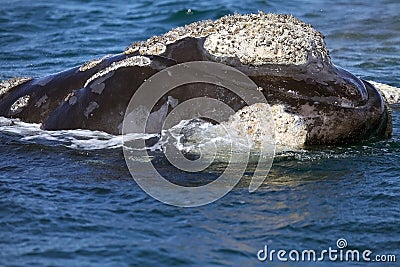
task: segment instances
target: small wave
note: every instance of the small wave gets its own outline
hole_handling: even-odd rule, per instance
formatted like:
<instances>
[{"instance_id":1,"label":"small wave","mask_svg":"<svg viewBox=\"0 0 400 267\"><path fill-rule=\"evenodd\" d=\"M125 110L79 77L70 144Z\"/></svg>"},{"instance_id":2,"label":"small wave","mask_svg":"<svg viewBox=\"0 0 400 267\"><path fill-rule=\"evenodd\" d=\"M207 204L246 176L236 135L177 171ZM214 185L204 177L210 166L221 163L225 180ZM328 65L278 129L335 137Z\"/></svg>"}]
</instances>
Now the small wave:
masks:
<instances>
[{"instance_id":1,"label":"small wave","mask_svg":"<svg viewBox=\"0 0 400 267\"><path fill-rule=\"evenodd\" d=\"M0 132L4 134L13 135L17 137L19 141L38 143L47 143L50 141L52 146L61 145L69 148L83 150L89 150L112 149L122 147L122 136L118 136L99 131L83 130L80 129L76 130L71 130L49 131L40 129L40 124L34 123L27 123L23 122L18 119L12 119L0 117Z\"/></svg>"}]
</instances>

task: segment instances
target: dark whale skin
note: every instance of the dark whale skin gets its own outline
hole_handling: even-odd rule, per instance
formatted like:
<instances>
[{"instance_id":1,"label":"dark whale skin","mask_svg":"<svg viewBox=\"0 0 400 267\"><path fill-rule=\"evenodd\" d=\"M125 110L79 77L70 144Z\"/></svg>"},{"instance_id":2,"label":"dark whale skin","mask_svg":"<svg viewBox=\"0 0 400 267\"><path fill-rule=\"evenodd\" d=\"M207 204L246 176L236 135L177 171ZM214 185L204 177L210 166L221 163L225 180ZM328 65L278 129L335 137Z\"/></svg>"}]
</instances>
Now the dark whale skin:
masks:
<instances>
[{"instance_id":1,"label":"dark whale skin","mask_svg":"<svg viewBox=\"0 0 400 267\"><path fill-rule=\"evenodd\" d=\"M229 65L243 72L258 85L270 105L283 105L285 113L301 117L307 131L305 145L316 145L354 143L373 138L388 138L391 134L391 116L390 109L377 89L371 84L358 78L347 71L334 65L320 54L308 52L306 63L300 64L266 63L261 65L245 64L237 57L212 55L204 46L206 36L192 37L188 36L165 45L165 51L157 55L144 53L136 50L107 57L87 68L77 67L41 78L36 78L10 88L0 96L0 116L20 119L27 122L42 123L42 129L49 130L80 129L99 130L114 134L120 134L125 111L130 99L143 82L156 73L170 66L184 62L197 61L211 61ZM225 102L236 111L244 106L244 102L229 91L214 85L192 84L175 89L161 99L152 111L156 111L166 103L169 95L180 103L196 96L209 96ZM114 65L135 58L150 60L148 65L130 65L113 68ZM30 97L28 102L16 111L12 108L19 99L26 96Z\"/></svg>"}]
</instances>

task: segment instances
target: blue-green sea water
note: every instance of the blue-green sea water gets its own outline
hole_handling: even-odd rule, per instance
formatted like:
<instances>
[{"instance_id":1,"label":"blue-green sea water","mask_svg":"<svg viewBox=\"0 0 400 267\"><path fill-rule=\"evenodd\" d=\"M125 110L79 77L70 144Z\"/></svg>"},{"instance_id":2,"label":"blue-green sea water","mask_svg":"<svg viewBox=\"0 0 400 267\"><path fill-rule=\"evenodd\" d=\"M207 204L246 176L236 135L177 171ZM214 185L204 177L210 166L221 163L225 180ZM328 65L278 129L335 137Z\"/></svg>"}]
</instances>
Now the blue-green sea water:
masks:
<instances>
[{"instance_id":1,"label":"blue-green sea water","mask_svg":"<svg viewBox=\"0 0 400 267\"><path fill-rule=\"evenodd\" d=\"M346 239L349 250L371 250L376 255L396 255L397 265L400 260L400 108L393 106L393 137L388 140L338 147L324 147L290 153L276 158L271 170L262 187L254 193L249 193L246 186L238 186L226 196L212 204L196 208L179 208L162 204L145 194L131 177L125 164L119 138L102 133L78 132L47 133L39 130L37 125L11 124L7 119L0 119L0 266L285 266L290 265L311 266L310 262L280 262L275 258L273 262L259 262L257 252L267 244L269 249L299 250L310 249L319 251L330 248L337 249L336 241L340 238ZM61 1L0 0L0 79L18 76L43 76L79 65L90 59L123 51L131 42L145 39L197 20L215 19L227 14L263 11L292 14L311 24L324 34L334 63L347 69L365 79L377 81L400 87L400 0L361 1L351 0L319 1L315 0L281 1L205 1L182 0L93 1L89 0ZM330 261L326 258L319 266L362 265L367 263ZM207 179L209 174L198 174L199 179ZM381 266L397 266L392 262ZM377 266L376 262L367 265Z\"/></svg>"}]
</instances>

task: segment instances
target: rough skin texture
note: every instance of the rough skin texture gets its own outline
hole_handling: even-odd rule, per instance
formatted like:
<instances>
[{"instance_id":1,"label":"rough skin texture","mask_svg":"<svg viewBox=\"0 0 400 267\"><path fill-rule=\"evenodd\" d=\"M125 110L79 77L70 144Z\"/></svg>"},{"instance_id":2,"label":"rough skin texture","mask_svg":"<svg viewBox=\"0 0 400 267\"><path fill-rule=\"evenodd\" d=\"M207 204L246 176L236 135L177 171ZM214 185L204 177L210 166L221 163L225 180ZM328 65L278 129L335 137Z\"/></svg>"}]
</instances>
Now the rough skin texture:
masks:
<instances>
[{"instance_id":1,"label":"rough skin texture","mask_svg":"<svg viewBox=\"0 0 400 267\"><path fill-rule=\"evenodd\" d=\"M0 98L2 98L7 92L16 87L28 81L32 80L32 78L28 77L19 77L15 78L12 78L1 82L0 85Z\"/></svg>"},{"instance_id":2,"label":"rough skin texture","mask_svg":"<svg viewBox=\"0 0 400 267\"><path fill-rule=\"evenodd\" d=\"M226 64L239 70L250 78L264 95L270 106L260 103L245 108L243 101L217 87L213 88L198 84L183 85L180 89L160 99L156 110L169 105L167 99L173 97L180 103L197 95L211 97L227 103L237 111L226 123L252 138L253 144L260 145L266 136L273 131L278 145L290 147L301 147L305 145L314 145L354 143L374 137L389 138L391 131L391 118L388 104L400 102L400 94L397 88L372 82L379 89L380 93L371 84L332 64L322 34L309 25L290 15L258 13L254 14L225 16L219 19L195 22L183 27L176 28L160 36L151 37L147 41L135 42L122 53L86 62L82 66L40 78L17 78L0 83L0 116L16 117L29 122L40 122L44 129L54 130L79 128L105 131L116 134L120 133L121 125L128 101L139 87L154 74L170 66L189 61L211 61ZM154 111L154 123L163 117Z\"/></svg>"},{"instance_id":3,"label":"rough skin texture","mask_svg":"<svg viewBox=\"0 0 400 267\"><path fill-rule=\"evenodd\" d=\"M91 82L96 79L105 75L120 68L130 66L145 66L150 64L150 60L148 57L140 56L135 56L133 57L127 58L123 60L112 63L111 66L100 71L87 80L84 86L85 87Z\"/></svg>"},{"instance_id":4,"label":"rough skin texture","mask_svg":"<svg viewBox=\"0 0 400 267\"><path fill-rule=\"evenodd\" d=\"M154 36L144 42L136 42L126 49L125 53L129 54L137 52L141 54L162 55L166 49L166 45L170 44L187 37L202 38L206 38L204 45L205 50L215 57L236 57L244 64L256 65L271 64L305 64L310 53L315 56L319 55L330 63L330 58L321 33L314 29L309 25L290 15L276 14L267 14L260 12L258 14L234 15L228 15L214 21L209 20L197 22L181 27L176 28L160 36Z\"/></svg>"}]
</instances>

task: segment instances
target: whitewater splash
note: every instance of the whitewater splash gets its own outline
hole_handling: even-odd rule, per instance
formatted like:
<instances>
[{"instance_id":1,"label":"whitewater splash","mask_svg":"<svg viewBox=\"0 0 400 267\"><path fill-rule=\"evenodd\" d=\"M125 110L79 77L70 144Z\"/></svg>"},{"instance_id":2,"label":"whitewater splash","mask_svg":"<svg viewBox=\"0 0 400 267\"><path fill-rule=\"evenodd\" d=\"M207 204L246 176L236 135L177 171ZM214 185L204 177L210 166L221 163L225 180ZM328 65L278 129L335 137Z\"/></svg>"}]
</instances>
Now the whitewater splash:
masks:
<instances>
[{"instance_id":1,"label":"whitewater splash","mask_svg":"<svg viewBox=\"0 0 400 267\"><path fill-rule=\"evenodd\" d=\"M184 120L167 130L163 130L160 134L130 134L125 138L128 140L149 140L154 138L158 141L149 145L144 147L138 147L135 149L154 151L165 151L166 147L172 145L184 153L190 153L195 154L201 151L206 151L215 150L216 147L223 153L231 142L235 142L237 148L241 149L245 152L252 148L251 142L245 137L238 134L228 137L222 127L203 120ZM123 139L122 135L114 135L101 131L81 130L83 129L73 130L51 131L41 129L40 124L23 122L18 119L12 119L0 117L0 132L4 134L13 135L22 141L36 143L52 142L54 146L62 145L68 148L80 150L96 150L121 148L123 145Z\"/></svg>"},{"instance_id":2,"label":"whitewater splash","mask_svg":"<svg viewBox=\"0 0 400 267\"><path fill-rule=\"evenodd\" d=\"M69 148L81 150L88 150L111 149L122 147L122 137L109 134L101 131L79 130L48 131L40 129L40 124L34 123L27 123L23 122L18 119L12 119L0 117L0 132L4 134L13 135L22 141L36 143L47 143L50 141L52 145L57 146L61 145Z\"/></svg>"},{"instance_id":3,"label":"whitewater splash","mask_svg":"<svg viewBox=\"0 0 400 267\"><path fill-rule=\"evenodd\" d=\"M18 119L12 119L0 117L0 133L11 136L16 139L24 142L40 144L44 144L47 146L63 146L70 149L86 151L113 149L118 149L123 147L123 137L120 135L113 135L102 131L78 130L49 131L40 129L40 124L23 122ZM230 141L222 130L220 126L201 120L185 120L168 130L163 130L161 134L131 134L129 137L133 140L138 139L149 140L155 137L158 141L140 149L155 152L163 152L171 144L184 154L196 154L214 150L218 148L220 154L216 158L223 162L224 154ZM311 161L327 159L351 158L371 154L390 153L392 149L399 149L399 144L397 139L395 140L340 147L336 146L334 147L328 146L316 148L312 150L303 149L277 150L275 161L289 160L304 161ZM257 156L257 151L251 149L251 142L242 136L236 136L234 141L238 144L236 147L242 147L244 153L250 149L251 153L250 157Z\"/></svg>"}]
</instances>

